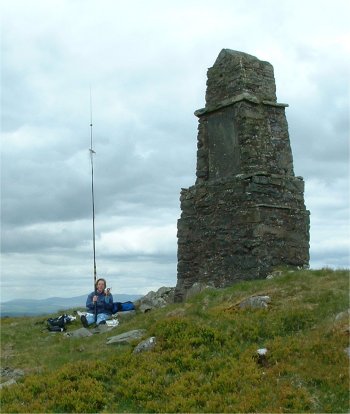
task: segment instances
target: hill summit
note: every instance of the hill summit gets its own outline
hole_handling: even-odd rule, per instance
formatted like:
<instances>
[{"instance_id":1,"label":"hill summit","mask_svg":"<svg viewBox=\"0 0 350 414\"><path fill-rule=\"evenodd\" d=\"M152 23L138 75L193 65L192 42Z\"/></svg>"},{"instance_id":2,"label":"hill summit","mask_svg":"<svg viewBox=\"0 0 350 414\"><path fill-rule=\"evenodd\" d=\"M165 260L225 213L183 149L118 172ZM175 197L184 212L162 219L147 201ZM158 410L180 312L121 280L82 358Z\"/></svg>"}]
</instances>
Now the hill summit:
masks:
<instances>
[{"instance_id":1,"label":"hill summit","mask_svg":"<svg viewBox=\"0 0 350 414\"><path fill-rule=\"evenodd\" d=\"M2 412L73 412L77 413L146 412L270 412L348 412L349 356L349 271L321 270L281 271L270 279L240 282L231 287L220 289L209 288L181 303L172 304L144 313L138 311L128 317L120 317L119 325L111 330L81 338L70 337L62 333L48 333L45 317L1 318L1 350L2 382L8 379L8 375L21 372L11 385L2 389ZM110 336L125 335L133 331L139 334L129 341L112 342ZM67 333L82 328L78 320L68 326ZM152 347L142 348L139 343L151 338Z\"/></svg>"}]
</instances>

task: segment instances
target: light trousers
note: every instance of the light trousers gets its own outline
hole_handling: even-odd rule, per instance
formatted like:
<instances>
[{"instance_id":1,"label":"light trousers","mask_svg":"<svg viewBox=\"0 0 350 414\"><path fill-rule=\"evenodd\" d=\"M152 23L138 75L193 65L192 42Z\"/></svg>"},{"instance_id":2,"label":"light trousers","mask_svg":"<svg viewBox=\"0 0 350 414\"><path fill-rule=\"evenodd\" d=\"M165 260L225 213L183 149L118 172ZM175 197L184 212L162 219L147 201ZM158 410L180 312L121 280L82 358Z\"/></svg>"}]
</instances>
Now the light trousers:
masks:
<instances>
[{"instance_id":1,"label":"light trousers","mask_svg":"<svg viewBox=\"0 0 350 414\"><path fill-rule=\"evenodd\" d=\"M96 323L97 325L101 323L103 321L105 321L110 318L110 315L105 313L99 313L98 315L97 313L97 318ZM89 325L95 323L95 315L91 313L87 313L86 316L87 321Z\"/></svg>"}]
</instances>

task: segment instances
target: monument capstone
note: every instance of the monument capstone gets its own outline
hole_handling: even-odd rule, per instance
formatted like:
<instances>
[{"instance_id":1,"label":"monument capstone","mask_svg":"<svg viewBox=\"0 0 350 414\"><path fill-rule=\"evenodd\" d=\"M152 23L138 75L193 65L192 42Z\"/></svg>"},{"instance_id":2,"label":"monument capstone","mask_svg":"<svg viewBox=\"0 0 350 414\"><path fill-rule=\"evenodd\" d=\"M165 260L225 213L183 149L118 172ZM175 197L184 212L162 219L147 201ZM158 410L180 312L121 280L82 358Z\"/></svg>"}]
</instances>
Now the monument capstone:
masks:
<instances>
[{"instance_id":1,"label":"monument capstone","mask_svg":"<svg viewBox=\"0 0 350 414\"><path fill-rule=\"evenodd\" d=\"M279 266L307 267L309 262L309 213L304 204L304 180L294 175L292 154L285 111L287 104L277 103L273 65L248 54L223 48L213 66L208 70L205 108L194 111L199 120L197 146L196 184L180 192L181 216L178 222L178 271L175 301L182 301L190 288L197 283L219 287L227 287L238 281L262 278Z\"/></svg>"}]
</instances>

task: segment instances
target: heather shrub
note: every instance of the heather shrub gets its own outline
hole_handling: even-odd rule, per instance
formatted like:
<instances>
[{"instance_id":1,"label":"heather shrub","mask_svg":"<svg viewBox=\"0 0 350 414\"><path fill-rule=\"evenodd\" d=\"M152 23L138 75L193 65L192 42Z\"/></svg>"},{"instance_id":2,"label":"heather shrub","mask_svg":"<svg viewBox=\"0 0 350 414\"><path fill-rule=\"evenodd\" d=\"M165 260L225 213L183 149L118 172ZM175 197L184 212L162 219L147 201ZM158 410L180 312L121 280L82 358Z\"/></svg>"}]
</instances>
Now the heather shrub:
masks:
<instances>
[{"instance_id":1,"label":"heather shrub","mask_svg":"<svg viewBox=\"0 0 350 414\"><path fill-rule=\"evenodd\" d=\"M147 329L147 336L157 336L157 346L150 351L138 354L132 352L137 340L128 345L105 345L109 333L78 339L68 339L59 334L50 334L42 329L41 318L3 318L1 332L2 366L10 365L23 368L26 374L17 385L1 390L2 412L73 412L77 413L100 412L262 412L277 413L348 412L349 359L345 351L348 346L348 318L336 319L336 315L349 307L349 280L347 271L307 271L288 273L276 279L245 282L226 289L205 291L190 300L186 305L181 304L139 315L121 324L112 335L138 328ZM245 298L256 294L268 294L272 301L267 309L241 309L235 305ZM265 346L268 351L266 365L258 364L257 349ZM179 308L181 316L174 316L172 311ZM12 328L14 322L19 329L17 336ZM77 322L68 329L81 327Z\"/></svg>"}]
</instances>

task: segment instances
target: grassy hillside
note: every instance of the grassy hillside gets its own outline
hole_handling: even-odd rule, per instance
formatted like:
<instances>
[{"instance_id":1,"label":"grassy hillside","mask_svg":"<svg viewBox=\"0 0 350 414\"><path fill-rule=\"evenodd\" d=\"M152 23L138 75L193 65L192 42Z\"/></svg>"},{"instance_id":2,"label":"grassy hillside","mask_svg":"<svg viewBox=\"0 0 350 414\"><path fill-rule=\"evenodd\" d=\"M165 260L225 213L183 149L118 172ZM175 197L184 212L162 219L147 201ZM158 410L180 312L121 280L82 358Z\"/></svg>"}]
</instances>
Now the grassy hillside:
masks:
<instances>
[{"instance_id":1,"label":"grassy hillside","mask_svg":"<svg viewBox=\"0 0 350 414\"><path fill-rule=\"evenodd\" d=\"M1 367L22 368L26 374L20 382L1 391L2 412L109 412L300 412L349 412L349 358L345 350L348 346L349 322L348 315L335 317L349 308L349 271L315 270L287 273L275 279L245 282L223 290L208 290L194 297L187 304L178 304L144 314L140 314L122 323L111 332L80 339L66 338L61 334L51 334L46 331L43 317L21 318L4 318L1 322ZM145 337L156 336L157 344L153 350L138 354L131 353L138 341L130 345L106 345L106 338L139 327L147 330ZM240 309L236 304L252 295L269 295L272 301L267 309ZM267 367L257 363L256 350L263 347L268 348ZM81 327L78 322L69 326L69 331Z\"/></svg>"}]
</instances>

